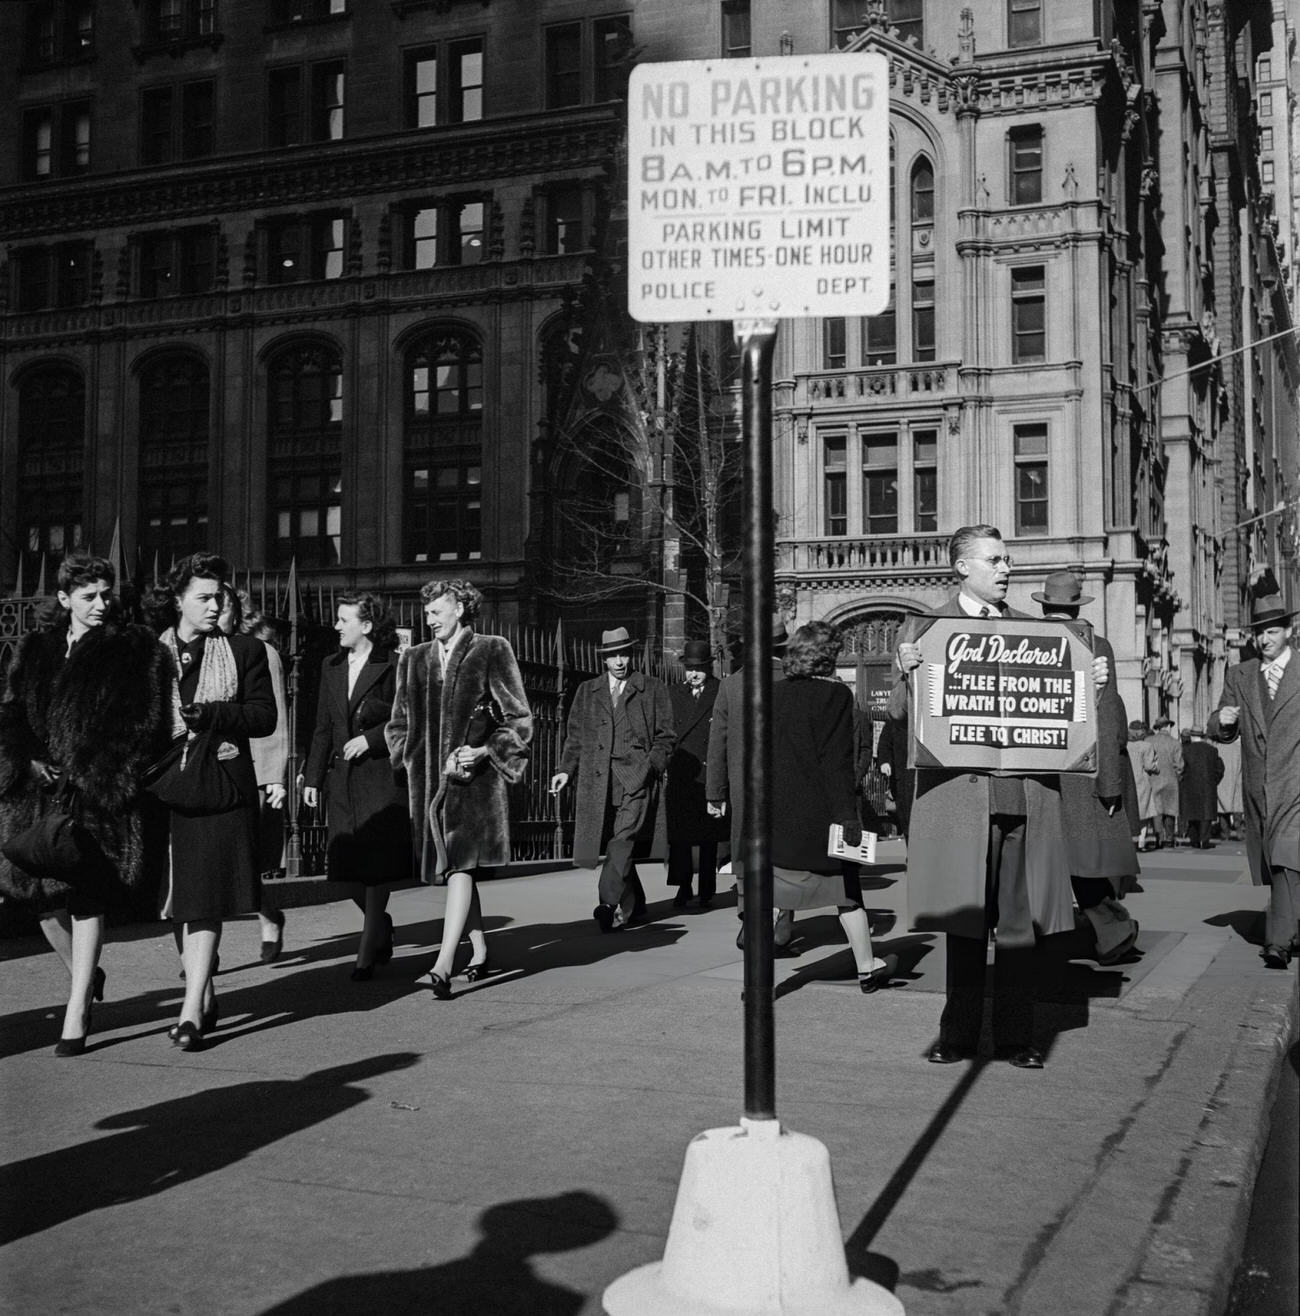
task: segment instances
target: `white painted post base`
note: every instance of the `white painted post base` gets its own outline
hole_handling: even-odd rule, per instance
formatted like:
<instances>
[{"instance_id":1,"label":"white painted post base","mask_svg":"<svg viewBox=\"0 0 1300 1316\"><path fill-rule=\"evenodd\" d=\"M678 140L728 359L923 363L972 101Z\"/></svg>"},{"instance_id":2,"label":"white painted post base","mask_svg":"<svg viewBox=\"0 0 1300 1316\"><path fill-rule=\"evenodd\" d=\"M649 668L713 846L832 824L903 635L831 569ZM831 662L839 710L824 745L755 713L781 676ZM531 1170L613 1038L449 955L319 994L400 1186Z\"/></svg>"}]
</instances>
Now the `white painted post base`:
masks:
<instances>
[{"instance_id":1,"label":"white painted post base","mask_svg":"<svg viewBox=\"0 0 1300 1316\"><path fill-rule=\"evenodd\" d=\"M706 1130L688 1146L663 1260L638 1268L612 1283L602 1295L608 1316L904 1316L904 1306L887 1290L864 1279L849 1280L827 1148L813 1137L783 1130L778 1120L742 1120L740 1126Z\"/></svg>"}]
</instances>

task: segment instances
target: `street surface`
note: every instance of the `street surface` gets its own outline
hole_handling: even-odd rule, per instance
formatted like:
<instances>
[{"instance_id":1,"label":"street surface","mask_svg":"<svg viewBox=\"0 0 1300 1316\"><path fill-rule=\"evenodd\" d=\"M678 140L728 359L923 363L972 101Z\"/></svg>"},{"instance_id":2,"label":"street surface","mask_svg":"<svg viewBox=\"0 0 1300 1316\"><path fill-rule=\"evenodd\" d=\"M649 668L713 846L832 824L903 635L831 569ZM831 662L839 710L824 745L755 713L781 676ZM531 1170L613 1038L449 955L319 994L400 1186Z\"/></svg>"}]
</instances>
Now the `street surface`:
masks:
<instances>
[{"instance_id":1,"label":"street surface","mask_svg":"<svg viewBox=\"0 0 1300 1316\"><path fill-rule=\"evenodd\" d=\"M439 1004L423 981L439 937L442 891L413 887L393 894L398 954L368 985L349 982L360 917L346 900L289 910L284 957L262 967L255 920L228 925L221 950L221 1025L207 1050L184 1054L167 1043L182 992L172 940L161 924L110 930L107 993L83 1058L54 1059L66 978L39 937L0 942L1 1309L12 1312L225 1314L415 1312L451 1316L594 1314L611 1279L662 1254L686 1143L701 1130L737 1123L742 1095L741 966L732 896L707 911L673 911L659 865L645 867L654 921L642 929L602 937L591 920L595 877L575 871L494 880L481 886L496 977ZM1126 901L1142 924L1141 959L1110 969L1073 962L1038 1015L1049 1064L1037 1073L986 1060L940 1068L922 1058L938 1027L943 954L933 938L905 932L901 844L882 843L878 875L863 882L880 949L900 955L901 986L862 997L833 912L800 917L801 956L777 962L777 1111L785 1125L828 1145L851 1269L894 1290L911 1316L1221 1315L1236 1270L1285 1053L1296 1037L1296 974L1264 970L1252 943L1265 892L1250 886L1240 845L1143 855L1142 890Z\"/></svg>"}]
</instances>

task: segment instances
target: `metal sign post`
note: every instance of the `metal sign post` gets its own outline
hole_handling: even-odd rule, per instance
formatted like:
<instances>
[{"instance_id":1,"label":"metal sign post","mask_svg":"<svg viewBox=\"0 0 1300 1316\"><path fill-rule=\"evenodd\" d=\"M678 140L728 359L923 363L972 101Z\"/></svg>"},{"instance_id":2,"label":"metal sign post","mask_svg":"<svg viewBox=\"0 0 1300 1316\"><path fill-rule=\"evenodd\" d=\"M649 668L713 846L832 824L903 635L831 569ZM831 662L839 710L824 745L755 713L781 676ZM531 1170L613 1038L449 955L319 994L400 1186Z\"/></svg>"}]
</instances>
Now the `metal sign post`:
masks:
<instances>
[{"instance_id":1,"label":"metal sign post","mask_svg":"<svg viewBox=\"0 0 1300 1316\"><path fill-rule=\"evenodd\" d=\"M745 765L743 842L744 928L744 1114L750 1120L775 1120L775 1070L773 936L773 877L771 861L771 616L774 609L771 426L772 363L778 325L775 321L736 321L736 337L741 346L744 464L743 581L744 714L743 743Z\"/></svg>"}]
</instances>

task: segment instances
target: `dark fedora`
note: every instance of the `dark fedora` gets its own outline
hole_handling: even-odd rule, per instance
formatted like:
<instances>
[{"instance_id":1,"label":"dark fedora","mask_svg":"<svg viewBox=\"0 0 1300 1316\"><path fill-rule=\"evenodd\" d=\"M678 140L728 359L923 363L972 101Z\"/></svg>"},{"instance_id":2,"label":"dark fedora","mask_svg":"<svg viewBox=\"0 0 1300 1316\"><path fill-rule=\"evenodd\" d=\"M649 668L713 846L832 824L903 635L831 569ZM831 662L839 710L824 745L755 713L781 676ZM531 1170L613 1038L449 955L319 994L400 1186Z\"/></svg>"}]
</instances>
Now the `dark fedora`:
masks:
<instances>
[{"instance_id":1,"label":"dark fedora","mask_svg":"<svg viewBox=\"0 0 1300 1316\"><path fill-rule=\"evenodd\" d=\"M709 642L702 640L687 640L680 656L680 661L684 667L707 668L712 667L712 654Z\"/></svg>"},{"instance_id":2,"label":"dark fedora","mask_svg":"<svg viewBox=\"0 0 1300 1316\"><path fill-rule=\"evenodd\" d=\"M1287 610L1280 595L1272 594L1260 596L1252 601L1250 623L1251 629L1260 629L1285 623L1295 615L1294 610Z\"/></svg>"},{"instance_id":3,"label":"dark fedora","mask_svg":"<svg viewBox=\"0 0 1300 1316\"><path fill-rule=\"evenodd\" d=\"M597 653L602 656L607 656L636 648L637 643L630 634L626 627L620 627L615 629L603 631Z\"/></svg>"},{"instance_id":4,"label":"dark fedora","mask_svg":"<svg viewBox=\"0 0 1300 1316\"><path fill-rule=\"evenodd\" d=\"M1081 606L1093 601L1093 597L1082 593L1081 581L1071 571L1054 572L1045 579L1044 591L1031 593L1032 599L1046 606Z\"/></svg>"}]
</instances>

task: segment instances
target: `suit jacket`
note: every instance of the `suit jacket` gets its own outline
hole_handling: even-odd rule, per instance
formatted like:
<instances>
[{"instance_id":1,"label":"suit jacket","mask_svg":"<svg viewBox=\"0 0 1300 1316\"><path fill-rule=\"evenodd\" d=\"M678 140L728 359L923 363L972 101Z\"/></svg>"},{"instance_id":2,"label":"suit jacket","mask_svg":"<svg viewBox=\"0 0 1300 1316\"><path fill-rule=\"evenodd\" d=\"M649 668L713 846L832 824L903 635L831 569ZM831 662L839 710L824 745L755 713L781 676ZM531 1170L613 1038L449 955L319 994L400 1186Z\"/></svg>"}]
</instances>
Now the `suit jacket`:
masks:
<instances>
[{"instance_id":1,"label":"suit jacket","mask_svg":"<svg viewBox=\"0 0 1300 1316\"><path fill-rule=\"evenodd\" d=\"M706 768L712 716L720 684L716 678L709 676L696 696L687 684L672 684L669 689L673 712L676 743L670 760L664 794L669 840L674 843L692 844L726 839L725 822L713 818L708 814L705 790Z\"/></svg>"},{"instance_id":2,"label":"suit jacket","mask_svg":"<svg viewBox=\"0 0 1300 1316\"><path fill-rule=\"evenodd\" d=\"M986 893L989 820L994 798L994 777L967 772L922 768L915 770L915 789L908 835L908 899L912 927L919 930L934 930L975 938L986 935ZM1060 785L1057 775L1016 777L1023 784L1025 813L1025 873L1035 929L1043 935L1074 929L1069 863L1062 834ZM890 717L907 723L910 678L900 676L890 697ZM946 604L929 612L929 616L965 616L955 594ZM916 629L905 622L898 642L909 642ZM1034 620L1010 609L1004 615L1009 619Z\"/></svg>"},{"instance_id":3,"label":"suit jacket","mask_svg":"<svg viewBox=\"0 0 1300 1316\"><path fill-rule=\"evenodd\" d=\"M568 774L575 787L574 862L583 867L595 867L602 851L606 804L609 794L614 723L614 712L607 673L580 684L568 714L565 740L556 771ZM657 784L667 768L675 741L672 707L667 687L656 679L634 670L627 678L622 698L630 751L619 772L620 781L628 791L648 784L657 797ZM661 857L667 852L666 818L656 798L651 806L656 819L654 836L647 857Z\"/></svg>"},{"instance_id":4,"label":"suit jacket","mask_svg":"<svg viewBox=\"0 0 1300 1316\"><path fill-rule=\"evenodd\" d=\"M1300 654L1293 649L1274 699L1270 700L1260 660L1251 659L1227 670L1219 707L1237 706L1240 711L1236 724L1223 726L1217 710L1208 723L1208 734L1227 743L1240 737L1243 799L1248 855L1254 884L1270 884L1272 867L1300 869Z\"/></svg>"},{"instance_id":5,"label":"suit jacket","mask_svg":"<svg viewBox=\"0 0 1300 1316\"><path fill-rule=\"evenodd\" d=\"M706 774L706 799L713 802L728 802L728 816L730 820L730 837L733 860L740 857L743 837L744 789L746 774L743 728L743 702L744 698L743 671L736 671L721 681L715 701L709 739ZM773 683L785 680L781 658L773 658Z\"/></svg>"}]
</instances>

